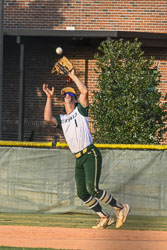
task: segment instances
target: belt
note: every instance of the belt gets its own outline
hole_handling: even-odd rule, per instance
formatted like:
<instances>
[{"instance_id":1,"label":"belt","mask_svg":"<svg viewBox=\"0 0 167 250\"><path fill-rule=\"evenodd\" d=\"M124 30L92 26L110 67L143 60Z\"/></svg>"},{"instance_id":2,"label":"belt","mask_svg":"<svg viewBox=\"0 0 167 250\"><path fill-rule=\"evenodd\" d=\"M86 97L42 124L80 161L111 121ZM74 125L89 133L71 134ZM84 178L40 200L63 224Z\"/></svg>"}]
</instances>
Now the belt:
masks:
<instances>
[{"instance_id":1,"label":"belt","mask_svg":"<svg viewBox=\"0 0 167 250\"><path fill-rule=\"evenodd\" d=\"M91 148L93 144L90 145L77 153L75 155L76 158L79 158L83 155Z\"/></svg>"}]
</instances>

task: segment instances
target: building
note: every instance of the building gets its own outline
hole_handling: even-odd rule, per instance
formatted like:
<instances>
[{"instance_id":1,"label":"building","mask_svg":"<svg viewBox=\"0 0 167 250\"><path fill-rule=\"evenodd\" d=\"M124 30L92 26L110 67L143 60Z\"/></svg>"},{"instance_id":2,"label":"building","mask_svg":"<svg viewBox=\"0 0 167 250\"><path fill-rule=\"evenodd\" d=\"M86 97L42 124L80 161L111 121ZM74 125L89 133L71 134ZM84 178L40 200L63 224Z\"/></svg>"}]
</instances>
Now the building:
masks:
<instances>
[{"instance_id":1,"label":"building","mask_svg":"<svg viewBox=\"0 0 167 250\"><path fill-rule=\"evenodd\" d=\"M65 54L73 63L78 75L87 85L90 93L90 97L96 81L94 54L100 42L106 39L117 39L122 38L131 40L137 37L143 44L143 48L147 55L154 55L162 76L160 89L163 93L167 93L167 4L166 0L157 1L151 0L138 0L134 1L126 0L71 0L3 0L3 44L4 44L3 57L2 111L1 113L2 127L2 140L46 141L63 140L61 132L47 124L43 120L43 111L46 99L42 89L42 83L46 82L51 85L55 85L56 93L53 106L54 113L62 111L60 92L61 88L68 85L66 77L58 76L50 73L53 66L59 57L55 52L56 46L61 46Z\"/></svg>"}]
</instances>

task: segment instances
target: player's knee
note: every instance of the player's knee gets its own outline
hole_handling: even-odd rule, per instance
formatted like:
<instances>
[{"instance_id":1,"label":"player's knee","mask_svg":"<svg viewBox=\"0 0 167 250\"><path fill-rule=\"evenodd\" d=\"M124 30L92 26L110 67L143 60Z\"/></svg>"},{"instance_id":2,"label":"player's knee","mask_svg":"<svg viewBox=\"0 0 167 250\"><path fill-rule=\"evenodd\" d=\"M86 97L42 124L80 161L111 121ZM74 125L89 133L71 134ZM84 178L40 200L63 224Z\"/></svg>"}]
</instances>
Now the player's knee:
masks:
<instances>
[{"instance_id":1,"label":"player's knee","mask_svg":"<svg viewBox=\"0 0 167 250\"><path fill-rule=\"evenodd\" d=\"M81 200L85 201L90 197L88 193L86 192L81 191L77 191L77 195Z\"/></svg>"},{"instance_id":2,"label":"player's knee","mask_svg":"<svg viewBox=\"0 0 167 250\"><path fill-rule=\"evenodd\" d=\"M90 185L86 185L88 186L86 187L89 194L89 195L94 197L94 195L95 197L97 192L94 187Z\"/></svg>"}]
</instances>

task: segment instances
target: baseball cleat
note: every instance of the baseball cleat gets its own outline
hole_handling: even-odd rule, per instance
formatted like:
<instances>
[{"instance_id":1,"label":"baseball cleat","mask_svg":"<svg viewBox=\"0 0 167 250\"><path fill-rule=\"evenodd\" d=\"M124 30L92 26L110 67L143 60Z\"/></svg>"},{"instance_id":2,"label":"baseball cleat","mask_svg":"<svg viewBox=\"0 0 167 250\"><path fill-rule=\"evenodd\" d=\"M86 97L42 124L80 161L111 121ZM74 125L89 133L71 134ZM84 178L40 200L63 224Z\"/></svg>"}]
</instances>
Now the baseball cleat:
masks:
<instances>
[{"instance_id":1,"label":"baseball cleat","mask_svg":"<svg viewBox=\"0 0 167 250\"><path fill-rule=\"evenodd\" d=\"M116 209L116 218L117 216L116 227L117 229L121 227L122 227L122 226L125 222L130 211L130 206L127 204L123 204L123 208L120 210L121 209Z\"/></svg>"},{"instance_id":2,"label":"baseball cleat","mask_svg":"<svg viewBox=\"0 0 167 250\"><path fill-rule=\"evenodd\" d=\"M111 217L103 217L99 220L101 221L96 225L91 227L94 229L103 229L107 227L108 226L113 225L111 224L115 223L115 220Z\"/></svg>"}]
</instances>

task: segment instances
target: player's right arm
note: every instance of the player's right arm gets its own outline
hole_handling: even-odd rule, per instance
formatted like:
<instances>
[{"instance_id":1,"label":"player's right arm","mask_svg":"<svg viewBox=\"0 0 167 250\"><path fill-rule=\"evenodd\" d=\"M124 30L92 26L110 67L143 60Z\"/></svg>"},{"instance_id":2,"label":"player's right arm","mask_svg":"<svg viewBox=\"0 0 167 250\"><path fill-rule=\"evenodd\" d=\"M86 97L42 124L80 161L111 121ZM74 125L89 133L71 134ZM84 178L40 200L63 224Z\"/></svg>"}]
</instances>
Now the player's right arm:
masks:
<instances>
[{"instance_id":1,"label":"player's right arm","mask_svg":"<svg viewBox=\"0 0 167 250\"><path fill-rule=\"evenodd\" d=\"M43 90L45 93L47 97L47 98L44 110L44 120L48 123L54 125L58 126L57 125L58 123L55 117L52 116L52 100L54 93L54 87L52 87L51 91L48 87L48 84L43 84Z\"/></svg>"},{"instance_id":2,"label":"player's right arm","mask_svg":"<svg viewBox=\"0 0 167 250\"><path fill-rule=\"evenodd\" d=\"M83 107L88 107L89 102L88 99L88 90L85 84L83 84L79 78L75 75L74 69L70 72L69 72L68 76L73 80L77 87L80 93L79 100L79 101Z\"/></svg>"}]
</instances>

